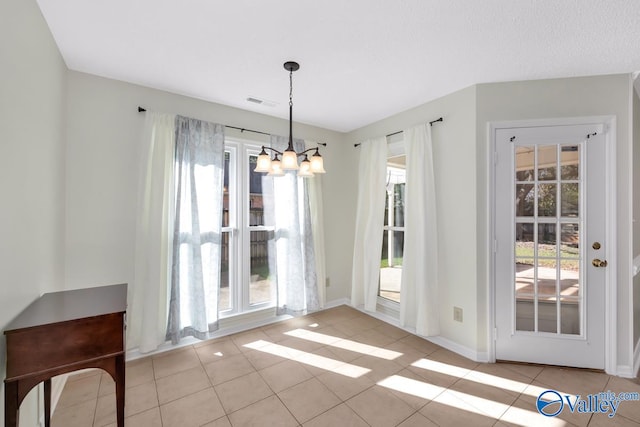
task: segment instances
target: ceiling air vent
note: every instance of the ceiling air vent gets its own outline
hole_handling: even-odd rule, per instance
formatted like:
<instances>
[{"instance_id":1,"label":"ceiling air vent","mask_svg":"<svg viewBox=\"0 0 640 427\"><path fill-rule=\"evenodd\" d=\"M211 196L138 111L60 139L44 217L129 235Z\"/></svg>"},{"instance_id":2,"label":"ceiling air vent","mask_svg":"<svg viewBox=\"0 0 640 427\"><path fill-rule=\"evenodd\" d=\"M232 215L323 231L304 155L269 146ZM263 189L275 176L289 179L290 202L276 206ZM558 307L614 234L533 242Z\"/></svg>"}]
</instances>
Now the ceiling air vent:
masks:
<instances>
[{"instance_id":1,"label":"ceiling air vent","mask_svg":"<svg viewBox=\"0 0 640 427\"><path fill-rule=\"evenodd\" d=\"M277 106L277 102L272 101L251 96L248 96L246 99L248 102L268 107L273 107Z\"/></svg>"}]
</instances>

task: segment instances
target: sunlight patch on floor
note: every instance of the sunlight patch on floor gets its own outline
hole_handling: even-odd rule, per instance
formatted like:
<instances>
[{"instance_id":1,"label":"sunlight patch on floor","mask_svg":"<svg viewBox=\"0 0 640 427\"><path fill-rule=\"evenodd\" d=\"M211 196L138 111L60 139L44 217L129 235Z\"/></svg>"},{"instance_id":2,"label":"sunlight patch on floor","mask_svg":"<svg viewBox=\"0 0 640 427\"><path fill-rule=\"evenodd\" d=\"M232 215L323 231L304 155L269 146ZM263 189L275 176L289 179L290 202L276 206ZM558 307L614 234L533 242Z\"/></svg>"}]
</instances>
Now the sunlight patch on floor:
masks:
<instances>
[{"instance_id":1,"label":"sunlight patch on floor","mask_svg":"<svg viewBox=\"0 0 640 427\"><path fill-rule=\"evenodd\" d=\"M346 339L342 339L329 335L302 329L297 329L284 333L287 335L302 339L311 341L363 354L381 358L388 360L393 360L403 355L403 353L398 352Z\"/></svg>"},{"instance_id":2,"label":"sunlight patch on floor","mask_svg":"<svg viewBox=\"0 0 640 427\"><path fill-rule=\"evenodd\" d=\"M386 378L377 383L379 385L383 387L422 398L425 399L432 400L437 396L443 392L446 388L397 375L393 375Z\"/></svg>"},{"instance_id":3,"label":"sunlight patch on floor","mask_svg":"<svg viewBox=\"0 0 640 427\"><path fill-rule=\"evenodd\" d=\"M461 410L487 417L507 421L516 425L526 426L531 425L532 420L540 421L540 416L537 412L513 407L507 404L454 390L448 389L398 375L393 375L378 382L377 384L386 388L421 398L431 400L439 404L443 404ZM559 419L555 419L548 425L559 426L565 426L565 422Z\"/></svg>"},{"instance_id":4,"label":"sunlight patch on floor","mask_svg":"<svg viewBox=\"0 0 640 427\"><path fill-rule=\"evenodd\" d=\"M263 340L259 340L251 343L245 344L244 347L250 348L259 351L264 352L295 361L352 378L357 378L367 374L372 370L326 357L284 346L277 344L267 342Z\"/></svg>"},{"instance_id":5,"label":"sunlight patch on floor","mask_svg":"<svg viewBox=\"0 0 640 427\"><path fill-rule=\"evenodd\" d=\"M540 394L548 389L548 387L542 387L533 385L529 383L522 382L474 370L467 369L456 366L427 359L421 359L410 365L419 368L452 376L481 384L528 395L537 398ZM558 391L564 394L572 395L572 393Z\"/></svg>"}]
</instances>

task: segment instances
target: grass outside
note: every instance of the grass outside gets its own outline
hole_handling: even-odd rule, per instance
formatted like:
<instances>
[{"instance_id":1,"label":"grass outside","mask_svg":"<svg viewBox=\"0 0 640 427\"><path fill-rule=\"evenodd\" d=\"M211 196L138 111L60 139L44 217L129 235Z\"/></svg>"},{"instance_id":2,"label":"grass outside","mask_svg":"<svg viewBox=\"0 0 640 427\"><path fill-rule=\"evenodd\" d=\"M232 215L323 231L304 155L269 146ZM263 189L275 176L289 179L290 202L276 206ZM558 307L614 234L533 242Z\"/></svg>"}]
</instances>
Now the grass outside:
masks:
<instances>
[{"instance_id":1,"label":"grass outside","mask_svg":"<svg viewBox=\"0 0 640 427\"><path fill-rule=\"evenodd\" d=\"M401 257L398 257L394 258L394 263L393 267L401 267L403 262L403 258ZM388 268L389 266L388 262L388 258L383 258L385 259L382 259L380 264L380 268Z\"/></svg>"},{"instance_id":2,"label":"grass outside","mask_svg":"<svg viewBox=\"0 0 640 427\"><path fill-rule=\"evenodd\" d=\"M560 245L560 259L561 268L565 270L579 270L579 248L566 245ZM556 268L556 245L550 245L540 244L538 247L538 265L552 268ZM528 260L522 258L530 258L532 263L534 256L534 244L531 242L516 242L516 254L517 262L523 264L529 264Z\"/></svg>"}]
</instances>

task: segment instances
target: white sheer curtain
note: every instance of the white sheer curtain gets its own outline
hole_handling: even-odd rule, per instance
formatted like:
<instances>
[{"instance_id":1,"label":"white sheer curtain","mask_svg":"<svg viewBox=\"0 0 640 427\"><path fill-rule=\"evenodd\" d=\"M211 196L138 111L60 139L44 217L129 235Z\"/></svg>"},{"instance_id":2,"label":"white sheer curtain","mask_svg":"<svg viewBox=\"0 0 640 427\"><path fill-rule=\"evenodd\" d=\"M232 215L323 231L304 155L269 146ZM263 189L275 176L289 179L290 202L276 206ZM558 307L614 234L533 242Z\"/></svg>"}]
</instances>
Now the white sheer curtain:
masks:
<instances>
[{"instance_id":1,"label":"white sheer curtain","mask_svg":"<svg viewBox=\"0 0 640 427\"><path fill-rule=\"evenodd\" d=\"M190 335L200 339L206 338L208 332L217 329L221 257L221 234L223 197L224 145L224 126L179 116L176 120L175 179L175 211L172 258L171 284L167 336L175 345L181 337Z\"/></svg>"},{"instance_id":2,"label":"white sheer curtain","mask_svg":"<svg viewBox=\"0 0 640 427\"><path fill-rule=\"evenodd\" d=\"M287 171L283 177L267 177L263 179L273 179L273 197L265 197L265 221L275 225L275 253L269 252L270 257L275 256L275 262L271 261L269 265L275 265L277 288L277 313L297 315L316 310L320 307L316 274L316 266L309 200L306 180L297 177L297 171ZM271 136L271 147L280 151L287 149L288 139L277 136ZM294 140L294 150L299 151L304 150L304 140Z\"/></svg>"},{"instance_id":3,"label":"white sheer curtain","mask_svg":"<svg viewBox=\"0 0 640 427\"><path fill-rule=\"evenodd\" d=\"M175 141L175 115L146 111L139 166L138 201L136 220L136 237L134 261L134 278L130 291L130 304L128 308L127 347L132 349L137 347L141 353L152 351L165 341L167 318L167 303L171 226L173 190L172 182Z\"/></svg>"},{"instance_id":4,"label":"white sheer curtain","mask_svg":"<svg viewBox=\"0 0 640 427\"><path fill-rule=\"evenodd\" d=\"M404 130L406 162L405 213L405 227L404 254L401 283L400 322L402 326L415 328L417 334L425 336L439 335L438 265L438 257L436 207L431 131L429 123Z\"/></svg>"},{"instance_id":5,"label":"white sheer curtain","mask_svg":"<svg viewBox=\"0 0 640 427\"><path fill-rule=\"evenodd\" d=\"M326 278L326 258L325 253L324 230L323 196L322 183L322 175L318 173L315 177L306 180L307 187L309 192L309 203L311 218L311 223L315 261L319 308L324 307L326 300L325 288ZM314 146L313 142L307 141L306 146Z\"/></svg>"},{"instance_id":6,"label":"white sheer curtain","mask_svg":"<svg viewBox=\"0 0 640 427\"><path fill-rule=\"evenodd\" d=\"M386 137L380 137L362 142L360 148L358 194L353 262L351 303L355 306L364 305L365 310L372 311L376 310L383 236L384 215L386 188L385 184L387 157L387 144Z\"/></svg>"}]
</instances>

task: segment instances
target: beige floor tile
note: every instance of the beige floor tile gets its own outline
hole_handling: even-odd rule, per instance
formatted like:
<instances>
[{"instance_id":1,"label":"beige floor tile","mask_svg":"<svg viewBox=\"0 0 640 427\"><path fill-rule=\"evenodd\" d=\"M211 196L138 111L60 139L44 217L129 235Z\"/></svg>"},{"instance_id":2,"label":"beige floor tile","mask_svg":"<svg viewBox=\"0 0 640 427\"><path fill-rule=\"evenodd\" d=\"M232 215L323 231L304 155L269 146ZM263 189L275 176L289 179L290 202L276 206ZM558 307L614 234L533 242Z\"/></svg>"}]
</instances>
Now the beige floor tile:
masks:
<instances>
[{"instance_id":1,"label":"beige floor tile","mask_svg":"<svg viewBox=\"0 0 640 427\"><path fill-rule=\"evenodd\" d=\"M500 361L494 364L488 363L484 365L496 365L516 373L520 375L526 376L532 380L535 379L544 368L544 366L540 365L527 364L523 363L513 363Z\"/></svg>"},{"instance_id":2,"label":"beige floor tile","mask_svg":"<svg viewBox=\"0 0 640 427\"><path fill-rule=\"evenodd\" d=\"M415 412L410 406L390 392L379 386L374 386L346 401L346 404L372 427L395 426L407 418Z\"/></svg>"},{"instance_id":3,"label":"beige floor tile","mask_svg":"<svg viewBox=\"0 0 640 427\"><path fill-rule=\"evenodd\" d=\"M640 393L640 384L634 382L628 379L616 377L610 377L606 387L601 390L604 391L610 391L616 394L623 392L633 392ZM622 401L616 413L628 419L632 420L640 425L640 401Z\"/></svg>"},{"instance_id":4,"label":"beige floor tile","mask_svg":"<svg viewBox=\"0 0 640 427\"><path fill-rule=\"evenodd\" d=\"M127 389L125 395L125 414L127 417L145 411L154 407L158 406L158 401L155 381L146 383Z\"/></svg>"},{"instance_id":5,"label":"beige floor tile","mask_svg":"<svg viewBox=\"0 0 640 427\"><path fill-rule=\"evenodd\" d=\"M240 354L241 352L230 338L225 338L225 339L213 341L206 345L194 346L202 364L205 365L209 363L219 361L234 355Z\"/></svg>"},{"instance_id":6,"label":"beige floor tile","mask_svg":"<svg viewBox=\"0 0 640 427\"><path fill-rule=\"evenodd\" d=\"M200 360L195 350L191 345L187 347L161 354L152 358L153 362L153 370L156 379L164 377L183 371L193 368L200 365Z\"/></svg>"},{"instance_id":7,"label":"beige floor tile","mask_svg":"<svg viewBox=\"0 0 640 427\"><path fill-rule=\"evenodd\" d=\"M433 360L466 369L473 370L477 368L480 364L480 363L473 361L462 356L449 350L441 348L431 353L426 356L427 359Z\"/></svg>"},{"instance_id":8,"label":"beige floor tile","mask_svg":"<svg viewBox=\"0 0 640 427\"><path fill-rule=\"evenodd\" d=\"M402 367L406 367L426 356L426 354L405 343L397 341L386 346L381 350L374 351L371 355L378 357L385 357L397 363Z\"/></svg>"},{"instance_id":9,"label":"beige floor tile","mask_svg":"<svg viewBox=\"0 0 640 427\"><path fill-rule=\"evenodd\" d=\"M83 427L92 426L96 407L96 399L90 400L72 406L62 407L64 408L57 407L51 419L51 427Z\"/></svg>"},{"instance_id":10,"label":"beige floor tile","mask_svg":"<svg viewBox=\"0 0 640 427\"><path fill-rule=\"evenodd\" d=\"M204 425L201 427L232 427L232 426L227 416L224 416L220 418Z\"/></svg>"},{"instance_id":11,"label":"beige floor tile","mask_svg":"<svg viewBox=\"0 0 640 427\"><path fill-rule=\"evenodd\" d=\"M250 351L257 346L266 345L272 343L268 335L259 329L254 329L252 330L232 335L231 338L239 350L243 352ZM247 346L249 343L251 347Z\"/></svg>"},{"instance_id":12,"label":"beige floor tile","mask_svg":"<svg viewBox=\"0 0 640 427\"><path fill-rule=\"evenodd\" d=\"M295 355L292 360L302 363L307 370L314 376L320 375L326 372L333 372L345 364L333 351L333 349L326 346L316 350L312 353L303 353Z\"/></svg>"},{"instance_id":13,"label":"beige floor tile","mask_svg":"<svg viewBox=\"0 0 640 427\"><path fill-rule=\"evenodd\" d=\"M603 373L589 371L581 369L577 369L553 367L545 367L535 379L535 381L546 385L553 389L574 394L587 395L585 394L594 393L604 390L610 376Z\"/></svg>"},{"instance_id":14,"label":"beige floor tile","mask_svg":"<svg viewBox=\"0 0 640 427\"><path fill-rule=\"evenodd\" d=\"M370 329L354 336L350 338L352 340L369 345L369 346L376 347L379 349L384 349L386 345L388 345L398 340L373 329Z\"/></svg>"},{"instance_id":15,"label":"beige floor tile","mask_svg":"<svg viewBox=\"0 0 640 427\"><path fill-rule=\"evenodd\" d=\"M326 372L316 377L319 380L330 390L342 400L345 401L354 396L371 387L376 384L371 379L364 375L356 378L353 378L332 372Z\"/></svg>"},{"instance_id":16,"label":"beige floor tile","mask_svg":"<svg viewBox=\"0 0 640 427\"><path fill-rule=\"evenodd\" d=\"M317 416L304 424L304 427L325 427L329 426L352 427L368 427L368 424L353 411L353 410L343 403Z\"/></svg>"},{"instance_id":17,"label":"beige floor tile","mask_svg":"<svg viewBox=\"0 0 640 427\"><path fill-rule=\"evenodd\" d=\"M394 375L379 381L377 384L401 399L416 411L420 409L444 391L444 388L427 383L418 375L407 369L406 368Z\"/></svg>"},{"instance_id":18,"label":"beige floor tile","mask_svg":"<svg viewBox=\"0 0 640 427\"><path fill-rule=\"evenodd\" d=\"M344 307L338 307L322 311L323 312L314 313L314 317L319 326L322 327L329 326L336 323L347 321L351 319L359 317L362 314L356 310L351 309Z\"/></svg>"},{"instance_id":19,"label":"beige floor tile","mask_svg":"<svg viewBox=\"0 0 640 427\"><path fill-rule=\"evenodd\" d=\"M116 393L115 382L111 376L111 375L105 372L101 376L100 384L98 394L98 396L104 396L110 394ZM126 377L125 380L125 385L129 385L126 382Z\"/></svg>"},{"instance_id":20,"label":"beige floor tile","mask_svg":"<svg viewBox=\"0 0 640 427\"><path fill-rule=\"evenodd\" d=\"M114 393L99 397L97 401L95 413L94 426L99 427L108 425L112 424L116 422L116 401L115 394ZM127 395L128 392L125 392L125 400ZM125 411L127 406L125 402Z\"/></svg>"},{"instance_id":21,"label":"beige floor tile","mask_svg":"<svg viewBox=\"0 0 640 427\"><path fill-rule=\"evenodd\" d=\"M268 341L274 343L279 342L283 340L290 338L286 333L300 328L292 324L280 323L276 323L271 325L261 328L261 331L265 333L268 337Z\"/></svg>"},{"instance_id":22,"label":"beige floor tile","mask_svg":"<svg viewBox=\"0 0 640 427\"><path fill-rule=\"evenodd\" d=\"M272 390L268 386L257 372L252 373L215 386L215 389L224 408L226 413L229 414L265 398L273 394Z\"/></svg>"},{"instance_id":23,"label":"beige floor tile","mask_svg":"<svg viewBox=\"0 0 640 427\"><path fill-rule=\"evenodd\" d=\"M319 354L318 351L326 351L326 355L336 359L337 360L349 363L358 358L362 356L362 352L354 351L355 346L352 344L356 342L347 338L336 342L331 345L327 345L313 353Z\"/></svg>"},{"instance_id":24,"label":"beige floor tile","mask_svg":"<svg viewBox=\"0 0 640 427\"><path fill-rule=\"evenodd\" d=\"M301 364L294 361L288 360L259 371L260 374L265 381L275 393L277 393L313 377L311 373Z\"/></svg>"},{"instance_id":25,"label":"beige floor tile","mask_svg":"<svg viewBox=\"0 0 640 427\"><path fill-rule=\"evenodd\" d=\"M161 405L199 391L203 390L212 386L205 371L200 365L196 367L165 377L161 378L156 381L156 385L159 405Z\"/></svg>"},{"instance_id":26,"label":"beige floor tile","mask_svg":"<svg viewBox=\"0 0 640 427\"><path fill-rule=\"evenodd\" d=\"M502 415L499 421L496 425L501 427L510 426L531 426L568 427L577 425L568 421L566 416L550 417L544 416L537 412L534 398L528 399L520 398ZM586 425L591 417L584 416L581 425Z\"/></svg>"},{"instance_id":27,"label":"beige floor tile","mask_svg":"<svg viewBox=\"0 0 640 427\"><path fill-rule=\"evenodd\" d=\"M298 337L288 337L288 335L285 339L278 342L279 345L292 349L301 351L306 352L312 352L317 349L323 347L325 344L310 340Z\"/></svg>"},{"instance_id":28,"label":"beige floor tile","mask_svg":"<svg viewBox=\"0 0 640 427\"><path fill-rule=\"evenodd\" d=\"M358 358L349 363L353 365L366 368L370 370L370 372L366 374L372 381L377 382L397 373L403 369L403 367L391 360L388 360L373 356L369 356L365 355Z\"/></svg>"},{"instance_id":29,"label":"beige floor tile","mask_svg":"<svg viewBox=\"0 0 640 427\"><path fill-rule=\"evenodd\" d=\"M339 322L332 324L335 329L345 334L349 337L360 334L375 327L380 326L377 324L371 324L366 322L358 321L361 319L350 319L345 321Z\"/></svg>"},{"instance_id":30,"label":"beige floor tile","mask_svg":"<svg viewBox=\"0 0 640 427\"><path fill-rule=\"evenodd\" d=\"M604 414L594 414L591 418L589 423L589 427L631 427L640 425L638 422L630 419L618 414L611 418Z\"/></svg>"},{"instance_id":31,"label":"beige floor tile","mask_svg":"<svg viewBox=\"0 0 640 427\"><path fill-rule=\"evenodd\" d=\"M254 350L248 351L243 353L256 370L261 370L286 360L290 360L294 357L290 355L300 353L300 352L285 346L281 346L280 344L271 343Z\"/></svg>"},{"instance_id":32,"label":"beige floor tile","mask_svg":"<svg viewBox=\"0 0 640 427\"><path fill-rule=\"evenodd\" d=\"M411 334L403 329L384 323L373 329L376 331L388 336L392 338L396 341Z\"/></svg>"},{"instance_id":33,"label":"beige floor tile","mask_svg":"<svg viewBox=\"0 0 640 427\"><path fill-rule=\"evenodd\" d=\"M438 427L437 425L419 413L415 413L410 417L403 421L398 427ZM455 419L451 421L455 424Z\"/></svg>"},{"instance_id":34,"label":"beige floor tile","mask_svg":"<svg viewBox=\"0 0 640 427\"><path fill-rule=\"evenodd\" d=\"M475 369L465 376L464 379L477 382L477 383L489 385L509 391L518 395L524 391L533 380L531 377L520 373L512 368L499 363L482 363Z\"/></svg>"},{"instance_id":35,"label":"beige floor tile","mask_svg":"<svg viewBox=\"0 0 640 427\"><path fill-rule=\"evenodd\" d=\"M232 413L228 416L232 426L271 426L294 427L299 424L278 398L274 394L264 399Z\"/></svg>"},{"instance_id":36,"label":"beige floor tile","mask_svg":"<svg viewBox=\"0 0 640 427\"><path fill-rule=\"evenodd\" d=\"M489 416L480 409L466 402L461 400L450 392L445 391L430 402L421 409L420 413L434 423L445 426L450 425L471 426L478 427L491 426L497 421L496 418Z\"/></svg>"},{"instance_id":37,"label":"beige floor tile","mask_svg":"<svg viewBox=\"0 0 640 427\"><path fill-rule=\"evenodd\" d=\"M75 380L66 382L62 393L57 405L58 408L63 408L90 400L96 400L98 395L101 379L101 375L96 375L95 373L88 376L84 376Z\"/></svg>"},{"instance_id":38,"label":"beige floor tile","mask_svg":"<svg viewBox=\"0 0 640 427\"><path fill-rule=\"evenodd\" d=\"M159 406L127 418L125 418L125 427L162 427L162 423L160 411ZM107 427L117 427L117 423L113 423L108 425Z\"/></svg>"},{"instance_id":39,"label":"beige floor tile","mask_svg":"<svg viewBox=\"0 0 640 427\"><path fill-rule=\"evenodd\" d=\"M126 363L126 374L125 383L127 388L133 387L154 380L153 360L150 356L132 361Z\"/></svg>"},{"instance_id":40,"label":"beige floor tile","mask_svg":"<svg viewBox=\"0 0 640 427\"><path fill-rule=\"evenodd\" d=\"M479 383L462 379L449 388L447 392L452 394L461 400L475 407L483 413L498 420L504 414L511 404L515 402L520 394Z\"/></svg>"},{"instance_id":41,"label":"beige floor tile","mask_svg":"<svg viewBox=\"0 0 640 427\"><path fill-rule=\"evenodd\" d=\"M213 385L217 385L225 382L248 374L256 371L244 354L240 353L209 364L205 365L205 370Z\"/></svg>"},{"instance_id":42,"label":"beige floor tile","mask_svg":"<svg viewBox=\"0 0 640 427\"><path fill-rule=\"evenodd\" d=\"M341 400L319 381L315 377L286 390L278 394L279 397L288 409L300 423L304 423L329 409L341 403Z\"/></svg>"},{"instance_id":43,"label":"beige floor tile","mask_svg":"<svg viewBox=\"0 0 640 427\"><path fill-rule=\"evenodd\" d=\"M427 340L422 338L415 335L408 335L398 340L398 342L408 345L421 352L425 355L425 356L441 349L441 347Z\"/></svg>"},{"instance_id":44,"label":"beige floor tile","mask_svg":"<svg viewBox=\"0 0 640 427\"><path fill-rule=\"evenodd\" d=\"M162 418L163 427L182 427L201 426L212 421L216 420L225 415L223 408L213 388L209 388L160 406L160 410Z\"/></svg>"},{"instance_id":45,"label":"beige floor tile","mask_svg":"<svg viewBox=\"0 0 640 427\"><path fill-rule=\"evenodd\" d=\"M526 411L535 419L547 418L538 413L536 406L537 397L540 393L550 388L547 386L534 380L530 386L528 386L524 393L515 401L510 409L513 412L519 412L514 409L516 408ZM586 426L590 420L591 414L586 414L572 413L565 405L565 409L556 417L554 417L572 425L581 426ZM506 418L507 413L500 418Z\"/></svg>"},{"instance_id":46,"label":"beige floor tile","mask_svg":"<svg viewBox=\"0 0 640 427\"><path fill-rule=\"evenodd\" d=\"M332 326L325 326L325 327L310 329L309 330L317 333L321 335L327 342L336 341L342 339L347 339L350 337L346 334L338 330Z\"/></svg>"},{"instance_id":47,"label":"beige floor tile","mask_svg":"<svg viewBox=\"0 0 640 427\"><path fill-rule=\"evenodd\" d=\"M148 410L158 406L157 392L154 380L146 383L127 389L125 393L125 417L129 417ZM95 426L104 426L116 421L116 410L117 408L115 394L109 394L98 398L96 407Z\"/></svg>"}]
</instances>

